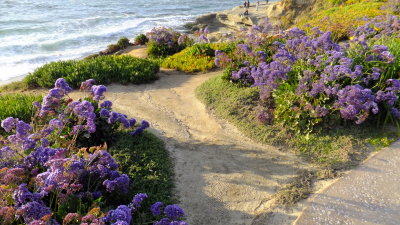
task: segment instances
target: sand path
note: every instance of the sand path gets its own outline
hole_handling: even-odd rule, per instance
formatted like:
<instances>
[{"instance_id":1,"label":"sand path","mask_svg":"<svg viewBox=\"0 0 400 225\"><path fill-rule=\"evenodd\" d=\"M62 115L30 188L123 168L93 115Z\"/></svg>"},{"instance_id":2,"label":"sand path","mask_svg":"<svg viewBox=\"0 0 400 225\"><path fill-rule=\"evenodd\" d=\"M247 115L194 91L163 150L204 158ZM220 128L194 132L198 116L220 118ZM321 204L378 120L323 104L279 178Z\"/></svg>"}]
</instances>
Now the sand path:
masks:
<instances>
[{"instance_id":1,"label":"sand path","mask_svg":"<svg viewBox=\"0 0 400 225\"><path fill-rule=\"evenodd\" d=\"M187 221L192 225L233 225L251 224L255 215L264 211L271 197L281 185L287 183L295 174L298 169L304 165L296 156L281 152L269 146L264 146L254 143L241 135L235 128L224 122L216 119L208 112L203 104L195 98L195 88L218 72L196 75L187 75L180 72L163 69L160 73L160 79L153 83L149 84L123 86L114 84L108 86L106 97L114 103L113 109L134 117L150 121L153 132L163 139L174 163L176 190L181 205L187 213Z\"/></svg>"}]
</instances>

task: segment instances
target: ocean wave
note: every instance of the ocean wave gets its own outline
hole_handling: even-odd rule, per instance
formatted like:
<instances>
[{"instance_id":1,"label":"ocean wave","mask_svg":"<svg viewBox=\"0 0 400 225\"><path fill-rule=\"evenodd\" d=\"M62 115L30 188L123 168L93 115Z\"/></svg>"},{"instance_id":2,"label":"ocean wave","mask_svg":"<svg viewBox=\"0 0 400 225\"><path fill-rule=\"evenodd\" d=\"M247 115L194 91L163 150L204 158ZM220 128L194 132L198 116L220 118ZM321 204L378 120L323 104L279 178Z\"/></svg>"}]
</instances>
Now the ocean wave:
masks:
<instances>
[{"instance_id":1,"label":"ocean wave","mask_svg":"<svg viewBox=\"0 0 400 225\"><path fill-rule=\"evenodd\" d=\"M15 76L19 76L31 72L35 68L51 61L78 58L105 49L109 44L114 43L123 36L133 39L137 34L146 32L155 27L164 26L180 30L185 23L194 20L195 16L212 11L230 8L238 4L230 0L221 0L217 2L208 0L201 1L189 0L165 0L161 1L153 0L100 0L96 1L62 0L4 0L5 5L10 5L10 7L0 8L0 56L0 80L4 80Z\"/></svg>"}]
</instances>

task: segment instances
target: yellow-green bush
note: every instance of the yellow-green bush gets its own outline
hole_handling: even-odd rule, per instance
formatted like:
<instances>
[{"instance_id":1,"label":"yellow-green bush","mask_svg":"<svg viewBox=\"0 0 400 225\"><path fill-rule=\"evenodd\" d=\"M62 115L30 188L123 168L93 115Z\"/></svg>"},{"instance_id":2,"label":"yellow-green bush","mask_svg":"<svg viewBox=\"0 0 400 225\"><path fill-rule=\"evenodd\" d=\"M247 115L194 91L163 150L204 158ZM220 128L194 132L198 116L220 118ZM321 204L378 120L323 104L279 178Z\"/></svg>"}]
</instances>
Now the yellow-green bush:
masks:
<instances>
[{"instance_id":1,"label":"yellow-green bush","mask_svg":"<svg viewBox=\"0 0 400 225\"><path fill-rule=\"evenodd\" d=\"M313 27L319 27L323 31L332 31L333 38L337 40L349 38L349 32L351 28L359 26L365 23L362 19L364 16L370 18L375 17L381 15L385 13L381 8L384 2L379 2L364 0L363 1L357 0L358 1L351 0L342 5L330 8L325 10L312 12L300 20L295 26L305 30L310 29L305 25L309 24Z\"/></svg>"},{"instance_id":2,"label":"yellow-green bush","mask_svg":"<svg viewBox=\"0 0 400 225\"><path fill-rule=\"evenodd\" d=\"M229 44L222 43L216 43L210 44L196 44L190 47L186 48L180 52L173 55L165 59L161 66L165 68L169 68L191 73L192 72L205 72L211 69L215 68L214 59L215 59L214 54L215 50L223 48Z\"/></svg>"}]
</instances>

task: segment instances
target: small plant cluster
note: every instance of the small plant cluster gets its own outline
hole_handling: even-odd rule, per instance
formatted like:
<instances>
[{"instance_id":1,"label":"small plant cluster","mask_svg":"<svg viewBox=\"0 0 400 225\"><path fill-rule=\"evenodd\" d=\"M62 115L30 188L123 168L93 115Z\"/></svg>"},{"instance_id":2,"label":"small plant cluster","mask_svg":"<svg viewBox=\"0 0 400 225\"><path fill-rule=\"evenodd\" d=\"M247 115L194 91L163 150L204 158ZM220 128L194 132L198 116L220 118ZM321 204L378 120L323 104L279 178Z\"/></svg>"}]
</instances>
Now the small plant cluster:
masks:
<instances>
[{"instance_id":1,"label":"small plant cluster","mask_svg":"<svg viewBox=\"0 0 400 225\"><path fill-rule=\"evenodd\" d=\"M145 34L140 34L136 36L134 40L134 44L137 45L144 45L149 41Z\"/></svg>"},{"instance_id":2,"label":"small plant cluster","mask_svg":"<svg viewBox=\"0 0 400 225\"><path fill-rule=\"evenodd\" d=\"M323 32L314 27L312 34L308 35L303 31L297 28L290 29L279 36L272 44L270 39L266 38L258 44L238 44L235 53L230 56L221 51L216 52L216 64L225 66L230 74L229 78L233 81L250 86L260 87L260 103L265 109L260 111L258 117L260 122L267 123L274 121L281 122L297 132L311 132L318 124L335 124L339 121L355 121L358 125L368 120L375 120L379 122L397 122L400 117L398 95L400 90L399 71L399 48L400 19L392 15L372 21L366 25L357 29L353 33L353 41L341 46L332 40L331 32ZM256 51L256 46L265 44L273 50L272 58L265 52ZM247 35L247 40L255 40L252 36ZM388 46L381 44L388 42Z\"/></svg>"},{"instance_id":3,"label":"small plant cluster","mask_svg":"<svg viewBox=\"0 0 400 225\"><path fill-rule=\"evenodd\" d=\"M399 15L400 9L400 2L397 0L349 0L345 1L339 0L332 0L333 5L327 4L330 1L319 1L318 3L322 7L315 7L314 11L302 17L296 25L300 28L308 32L311 28L306 25L310 23L312 27L317 26L324 32L328 31L332 31L332 38L335 40L342 40L347 39L351 36L350 32L356 28L356 27L364 25L365 21L359 18L372 18L386 14Z\"/></svg>"},{"instance_id":4,"label":"small plant cluster","mask_svg":"<svg viewBox=\"0 0 400 225\"><path fill-rule=\"evenodd\" d=\"M171 55L178 52L187 47L189 47L196 43L199 44L205 44L210 42L207 36L209 32L208 28L206 27L195 32L193 36L185 33L183 34L164 27L160 27L158 28L153 28L150 32L146 33L146 37L148 40L148 54L153 57L165 57ZM198 45L201 46L207 46L205 45Z\"/></svg>"},{"instance_id":5,"label":"small plant cluster","mask_svg":"<svg viewBox=\"0 0 400 225\"><path fill-rule=\"evenodd\" d=\"M150 32L146 33L146 37L147 37L149 41L148 44L148 52L149 56L158 57L165 57L169 55L171 55L177 52L178 52L184 48L184 46L178 44L178 40L181 35L180 34L180 33L164 27L161 27L157 28L153 28Z\"/></svg>"},{"instance_id":6,"label":"small plant cluster","mask_svg":"<svg viewBox=\"0 0 400 225\"><path fill-rule=\"evenodd\" d=\"M98 83L108 84L115 82L123 84L127 84L131 83L138 84L152 81L157 79L156 73L158 72L159 68L157 64L145 59L141 59L126 55L117 56L111 55L102 56L81 60L75 60L52 62L44 65L28 75L24 80L31 87L41 87L50 88L58 78L62 77L74 88L79 88L80 83L88 79L95 79Z\"/></svg>"},{"instance_id":7,"label":"small plant cluster","mask_svg":"<svg viewBox=\"0 0 400 225\"><path fill-rule=\"evenodd\" d=\"M1 95L0 98L0 103L1 101L3 107L0 108L0 120L2 120L8 117L18 117L23 120L26 121L30 121L33 115L34 115L35 109L31 102L33 102L42 100L42 96L38 95L15 94L8 94L6 95ZM0 131L0 135L1 133L3 131Z\"/></svg>"},{"instance_id":8,"label":"small plant cluster","mask_svg":"<svg viewBox=\"0 0 400 225\"><path fill-rule=\"evenodd\" d=\"M166 58L163 62L161 66L167 68L176 69L182 71L191 73L192 72L205 72L215 68L214 59L215 56L214 53L216 49L226 49L231 44L222 43L214 44L216 43L209 44L211 43L198 43L186 48L180 52Z\"/></svg>"},{"instance_id":9,"label":"small plant cluster","mask_svg":"<svg viewBox=\"0 0 400 225\"><path fill-rule=\"evenodd\" d=\"M8 137L0 137L0 224L19 224L23 223L31 225L58 224L99 224L128 225L133 223L138 224L149 224L151 221L142 221L141 216L145 210L141 207L142 203L148 196L144 193L136 194L130 204L122 204L131 184L130 179L127 175L118 171L118 165L113 157L107 151L107 144L101 145L102 140L96 133L101 133L105 138L118 128L132 129L131 135L140 135L150 124L146 121L142 121L141 125L136 125L136 120L118 112L112 111L112 102L105 100L104 94L107 89L102 85L94 85L95 81L91 79L81 83L81 90L89 93L89 97L75 101L69 98L68 94L72 89L63 78L59 78L55 83L55 87L49 91L41 103L35 101L34 105L37 109L33 122L29 124L20 119L9 117L1 121L1 127L8 133ZM185 215L183 211L178 205L168 205L164 207L163 203L157 201L148 209L157 220L152 223L157 225L172 224L184 225L188 223L179 220ZM99 143L94 145L89 143Z\"/></svg>"},{"instance_id":10,"label":"small plant cluster","mask_svg":"<svg viewBox=\"0 0 400 225\"><path fill-rule=\"evenodd\" d=\"M128 47L128 46L132 44L130 43L128 38L127 37L123 37L118 40L117 44L112 44L108 45L106 50L101 53L107 55L115 53L118 51L122 50Z\"/></svg>"}]
</instances>

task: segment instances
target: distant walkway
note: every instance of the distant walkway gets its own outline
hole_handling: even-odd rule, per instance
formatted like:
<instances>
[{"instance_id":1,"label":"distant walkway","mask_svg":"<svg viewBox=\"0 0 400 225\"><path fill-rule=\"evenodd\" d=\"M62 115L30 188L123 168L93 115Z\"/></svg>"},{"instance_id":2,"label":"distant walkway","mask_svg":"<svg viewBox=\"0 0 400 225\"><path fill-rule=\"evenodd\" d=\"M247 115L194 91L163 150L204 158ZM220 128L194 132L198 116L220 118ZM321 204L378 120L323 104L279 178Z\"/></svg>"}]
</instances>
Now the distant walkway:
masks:
<instances>
[{"instance_id":1,"label":"distant walkway","mask_svg":"<svg viewBox=\"0 0 400 225\"><path fill-rule=\"evenodd\" d=\"M315 197L310 199L307 207L295 223L297 225L320 225L341 224L368 225L372 224L389 225L400 225L400 141L398 141L388 148L383 150L346 175L321 193L315 195Z\"/></svg>"}]
</instances>

